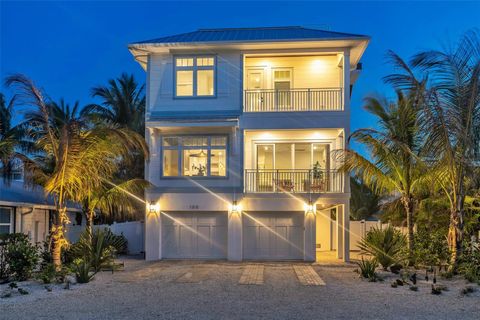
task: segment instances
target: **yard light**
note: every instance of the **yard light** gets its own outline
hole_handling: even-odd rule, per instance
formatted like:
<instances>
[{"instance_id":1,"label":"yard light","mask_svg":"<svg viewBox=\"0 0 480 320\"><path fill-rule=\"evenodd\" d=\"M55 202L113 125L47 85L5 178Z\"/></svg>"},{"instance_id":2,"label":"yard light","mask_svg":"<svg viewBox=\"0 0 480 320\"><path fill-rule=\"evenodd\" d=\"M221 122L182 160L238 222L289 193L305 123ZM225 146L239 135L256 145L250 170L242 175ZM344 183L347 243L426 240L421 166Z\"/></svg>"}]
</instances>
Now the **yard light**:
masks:
<instances>
[{"instance_id":1,"label":"yard light","mask_svg":"<svg viewBox=\"0 0 480 320\"><path fill-rule=\"evenodd\" d=\"M158 214L160 212L160 208L159 204L151 202L149 204L149 213L154 214Z\"/></svg>"}]
</instances>

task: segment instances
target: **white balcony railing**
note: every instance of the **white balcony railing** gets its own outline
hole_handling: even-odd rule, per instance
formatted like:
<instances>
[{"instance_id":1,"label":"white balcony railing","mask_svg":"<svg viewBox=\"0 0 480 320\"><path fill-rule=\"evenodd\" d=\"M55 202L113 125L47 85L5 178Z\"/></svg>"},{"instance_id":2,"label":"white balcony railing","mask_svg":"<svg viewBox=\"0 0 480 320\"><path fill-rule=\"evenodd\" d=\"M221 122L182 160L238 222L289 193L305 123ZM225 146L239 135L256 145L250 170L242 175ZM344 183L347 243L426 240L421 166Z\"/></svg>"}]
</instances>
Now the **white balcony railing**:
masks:
<instances>
[{"instance_id":1,"label":"white balcony railing","mask_svg":"<svg viewBox=\"0 0 480 320\"><path fill-rule=\"evenodd\" d=\"M343 88L310 88L306 89L276 90L272 89L245 90L244 97L244 112L284 112L307 111L339 111L343 110Z\"/></svg>"},{"instance_id":2,"label":"white balcony railing","mask_svg":"<svg viewBox=\"0 0 480 320\"><path fill-rule=\"evenodd\" d=\"M245 193L276 193L280 192L299 193L339 193L343 192L343 185L344 173L334 170L275 170L245 169L244 185Z\"/></svg>"}]
</instances>

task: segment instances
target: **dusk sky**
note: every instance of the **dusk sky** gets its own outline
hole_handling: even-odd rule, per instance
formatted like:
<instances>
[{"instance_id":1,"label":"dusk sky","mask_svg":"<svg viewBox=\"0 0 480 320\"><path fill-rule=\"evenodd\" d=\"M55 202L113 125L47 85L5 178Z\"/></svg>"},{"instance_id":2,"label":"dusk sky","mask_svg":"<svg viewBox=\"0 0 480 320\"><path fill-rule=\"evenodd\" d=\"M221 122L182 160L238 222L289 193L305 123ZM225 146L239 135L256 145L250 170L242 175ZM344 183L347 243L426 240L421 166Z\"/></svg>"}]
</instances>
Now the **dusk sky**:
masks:
<instances>
[{"instance_id":1,"label":"dusk sky","mask_svg":"<svg viewBox=\"0 0 480 320\"><path fill-rule=\"evenodd\" d=\"M1 1L1 23L0 74L2 78L13 73L23 73L30 77L56 101L62 97L71 104L79 99L81 106L95 101L90 97L90 87L105 83L108 79L119 76L123 72L133 73L142 84L145 79L145 74L126 48L128 43L191 31L201 28L273 26L286 26L295 25L371 36L371 42L362 59L363 72L354 88L352 100L352 130L360 127L375 126L375 121L362 110L362 98L371 92L387 92L381 78L393 70L385 62L385 52L391 49L406 58L420 50L441 47L456 40L468 29L480 27L480 2L409 2L334 2L267 2L263 3L241 2L116 2L112 1L96 2L9 2ZM10 95L7 89L1 88L2 92Z\"/></svg>"}]
</instances>

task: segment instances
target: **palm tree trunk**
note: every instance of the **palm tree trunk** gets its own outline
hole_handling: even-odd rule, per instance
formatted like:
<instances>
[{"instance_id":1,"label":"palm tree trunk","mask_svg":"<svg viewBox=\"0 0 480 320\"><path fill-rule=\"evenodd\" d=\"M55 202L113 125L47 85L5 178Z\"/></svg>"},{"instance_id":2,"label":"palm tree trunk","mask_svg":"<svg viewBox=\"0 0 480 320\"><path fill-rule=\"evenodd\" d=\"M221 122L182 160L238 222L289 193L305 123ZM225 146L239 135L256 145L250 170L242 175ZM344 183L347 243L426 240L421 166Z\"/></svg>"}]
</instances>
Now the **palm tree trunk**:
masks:
<instances>
[{"instance_id":1,"label":"palm tree trunk","mask_svg":"<svg viewBox=\"0 0 480 320\"><path fill-rule=\"evenodd\" d=\"M463 208L456 208L451 211L450 218L450 223L448 233L448 245L450 253L450 264L449 271L455 271L462 248L463 234Z\"/></svg>"},{"instance_id":2,"label":"palm tree trunk","mask_svg":"<svg viewBox=\"0 0 480 320\"><path fill-rule=\"evenodd\" d=\"M407 223L407 233L408 231L407 237L408 257L409 265L413 265L414 261L414 224L414 218L413 220L414 212L414 205L413 196L409 195L402 197L402 202L405 210Z\"/></svg>"},{"instance_id":3,"label":"palm tree trunk","mask_svg":"<svg viewBox=\"0 0 480 320\"><path fill-rule=\"evenodd\" d=\"M92 234L93 228L94 210L90 209L89 209L87 213L87 229L89 230L90 234Z\"/></svg>"},{"instance_id":4,"label":"palm tree trunk","mask_svg":"<svg viewBox=\"0 0 480 320\"><path fill-rule=\"evenodd\" d=\"M60 270L62 265L61 256L62 249L66 242L64 232L66 217L66 207L58 207L57 212L56 210L54 222L52 226L51 232L52 246L52 258L56 271Z\"/></svg>"}]
</instances>

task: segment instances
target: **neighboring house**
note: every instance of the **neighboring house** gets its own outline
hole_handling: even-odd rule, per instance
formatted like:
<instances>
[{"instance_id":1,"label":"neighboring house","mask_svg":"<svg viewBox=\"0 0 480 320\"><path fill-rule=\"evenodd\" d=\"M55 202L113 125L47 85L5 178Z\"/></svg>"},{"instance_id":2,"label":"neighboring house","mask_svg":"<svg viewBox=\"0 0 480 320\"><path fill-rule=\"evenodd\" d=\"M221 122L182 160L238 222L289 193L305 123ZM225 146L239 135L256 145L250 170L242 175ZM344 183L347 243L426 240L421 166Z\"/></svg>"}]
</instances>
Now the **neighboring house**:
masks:
<instances>
[{"instance_id":1,"label":"neighboring house","mask_svg":"<svg viewBox=\"0 0 480 320\"><path fill-rule=\"evenodd\" d=\"M20 180L13 180L7 183L2 179L0 179L0 234L13 233L22 233L27 234L30 240L34 243L42 242L46 240L51 226L51 218L55 209L54 200L50 197L46 196L44 190L40 186L30 187L25 186L24 182ZM75 222L76 213L81 213L81 208L69 204L67 213L73 225Z\"/></svg>"},{"instance_id":2,"label":"neighboring house","mask_svg":"<svg viewBox=\"0 0 480 320\"><path fill-rule=\"evenodd\" d=\"M146 167L146 178L155 185L146 191L147 200L145 246L147 260L170 258L202 258L239 260L282 260L289 259L313 261L321 251L336 249L338 258L349 261L349 177L336 171L340 164L332 150L345 149L350 131L350 98L352 86L361 70L360 59L369 42L368 36L294 27L268 28L206 29L131 44L128 48L147 73L146 138L150 148L150 157Z\"/></svg>"}]
</instances>

